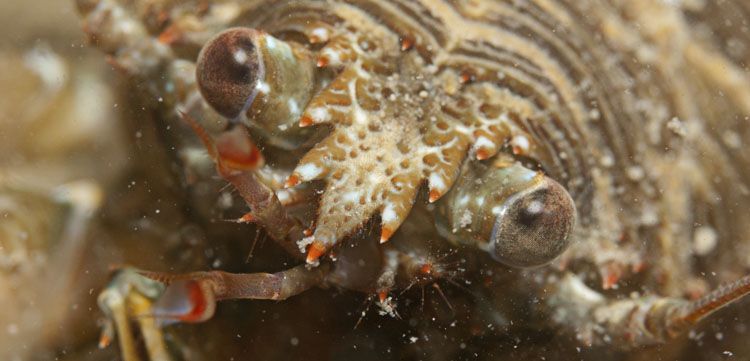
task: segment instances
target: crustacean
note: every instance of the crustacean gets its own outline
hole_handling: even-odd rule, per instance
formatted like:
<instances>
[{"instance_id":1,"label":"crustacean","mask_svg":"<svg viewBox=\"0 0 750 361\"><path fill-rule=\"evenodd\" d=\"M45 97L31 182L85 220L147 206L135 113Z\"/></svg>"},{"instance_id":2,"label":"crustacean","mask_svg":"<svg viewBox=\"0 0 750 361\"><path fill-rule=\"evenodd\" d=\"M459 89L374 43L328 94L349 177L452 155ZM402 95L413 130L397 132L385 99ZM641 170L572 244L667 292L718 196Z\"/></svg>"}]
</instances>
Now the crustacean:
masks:
<instances>
[{"instance_id":1,"label":"crustacean","mask_svg":"<svg viewBox=\"0 0 750 361\"><path fill-rule=\"evenodd\" d=\"M223 181L227 181L250 210L236 221L256 223L300 264L280 272L243 274L214 271L175 275L141 270L117 279L103 295L126 297L122 282L136 284L155 302L139 316L191 323L210 319L220 300L244 298L282 300L317 286L331 286L374 294L383 313L396 315L394 292L455 277L477 278L494 298L504 297L499 275L518 267L547 322L576 333L581 343L629 347L666 342L717 309L749 293L747 245L738 238L747 232L747 157L737 149L750 108L750 81L733 59L689 29L686 14L692 6L644 1L292 1L204 2L181 4L153 1L78 0L89 36L107 54L114 67L145 82L145 90L169 107L168 116L197 135ZM708 253L728 250L733 241L739 251L722 256L725 280L740 279L714 291L699 272ZM455 252L462 266L450 267L441 260ZM101 297L101 307L111 315L111 296ZM620 288L634 297L613 297Z\"/></svg>"},{"instance_id":2,"label":"crustacean","mask_svg":"<svg viewBox=\"0 0 750 361\"><path fill-rule=\"evenodd\" d=\"M75 334L85 334L88 326L95 330L94 324L89 324L88 299L92 308L97 303L86 292L107 278L92 279L93 272L79 272L85 268L94 267L91 242L98 229L97 216L103 205L106 192L121 173L124 158L124 145L120 138L119 127L111 108L103 103L90 104L87 100L94 96L107 103L113 98L112 91L98 76L107 70L92 51L91 57L80 56L76 64L69 62L66 55L45 41L35 41L33 46L25 43L15 49L4 48L0 53L0 65L4 70L0 77L0 92L4 95L0 105L0 246L0 321L4 334L0 341L0 360L53 359L57 348L77 346L80 340L51 330L59 328ZM14 24L19 33L28 31L28 24ZM108 158L107 172L103 172L98 160Z\"/></svg>"}]
</instances>

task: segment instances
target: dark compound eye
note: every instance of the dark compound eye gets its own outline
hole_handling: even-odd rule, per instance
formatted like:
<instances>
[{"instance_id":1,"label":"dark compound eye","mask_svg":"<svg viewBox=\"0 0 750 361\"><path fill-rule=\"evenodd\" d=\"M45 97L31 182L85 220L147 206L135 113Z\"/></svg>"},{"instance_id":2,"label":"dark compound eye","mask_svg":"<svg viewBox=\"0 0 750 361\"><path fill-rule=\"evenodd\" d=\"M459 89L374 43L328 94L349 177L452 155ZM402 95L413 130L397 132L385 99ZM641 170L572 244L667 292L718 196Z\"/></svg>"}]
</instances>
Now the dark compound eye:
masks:
<instances>
[{"instance_id":1,"label":"dark compound eye","mask_svg":"<svg viewBox=\"0 0 750 361\"><path fill-rule=\"evenodd\" d=\"M313 93L316 82L315 73L315 62L309 49L293 41L282 41L263 31L247 28L231 28L217 35L205 44L197 60L196 75L198 86L204 99L212 108L225 117L253 128L255 136L263 137L270 144L287 149L296 149L309 139L314 130L299 128L301 115Z\"/></svg>"},{"instance_id":2,"label":"dark compound eye","mask_svg":"<svg viewBox=\"0 0 750 361\"><path fill-rule=\"evenodd\" d=\"M510 197L505 203L502 210L496 219L490 238L490 253L497 260L512 267L532 267L539 266L549 263L566 249L570 242L570 235L576 220L576 210L573 201L564 188L552 179L545 177L539 185Z\"/></svg>"},{"instance_id":3,"label":"dark compound eye","mask_svg":"<svg viewBox=\"0 0 750 361\"><path fill-rule=\"evenodd\" d=\"M235 118L251 103L257 91L257 85L264 76L264 70L260 52L257 44L258 32L252 29L244 28L234 28L223 32L212 39L203 48L197 61L196 75L199 88L205 100L218 112L228 118Z\"/></svg>"}]
</instances>

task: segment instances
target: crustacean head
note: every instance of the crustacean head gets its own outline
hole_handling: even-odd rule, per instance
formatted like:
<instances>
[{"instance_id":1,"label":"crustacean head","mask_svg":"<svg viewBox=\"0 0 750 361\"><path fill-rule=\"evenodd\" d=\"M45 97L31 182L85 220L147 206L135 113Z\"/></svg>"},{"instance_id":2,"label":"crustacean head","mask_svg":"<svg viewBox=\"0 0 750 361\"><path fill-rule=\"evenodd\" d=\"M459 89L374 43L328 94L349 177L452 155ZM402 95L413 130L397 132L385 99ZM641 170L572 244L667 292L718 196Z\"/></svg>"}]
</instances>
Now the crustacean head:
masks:
<instances>
[{"instance_id":1,"label":"crustacean head","mask_svg":"<svg viewBox=\"0 0 750 361\"><path fill-rule=\"evenodd\" d=\"M567 248L576 217L575 204L563 186L539 171L532 170L515 161L512 154L527 151L532 145L511 123L507 113L485 110L497 101L488 90L481 87L464 92L461 84L451 83L415 51L409 51L412 44L406 39L371 37L361 33L329 34L330 28L320 28L318 32L333 36L317 53L311 46L278 39L264 32L246 28L232 28L218 34L203 47L197 62L196 78L203 98L220 114L257 132L271 143L285 147L294 147L288 139L298 139L314 125L331 124L333 131L304 155L286 182L287 187L318 179L326 182L314 233L300 242L300 249L306 249L308 263L312 263L374 215L379 215L382 223L381 242L386 242L406 219L424 182L429 186L429 203L436 202L453 188L452 194L437 204L448 224L446 235L457 242L474 244L490 253L495 260L516 267L529 267L547 264ZM517 146L502 148L518 135L526 142ZM454 183L461 174L465 175L454 188ZM463 162L472 163L461 169Z\"/></svg>"}]
</instances>

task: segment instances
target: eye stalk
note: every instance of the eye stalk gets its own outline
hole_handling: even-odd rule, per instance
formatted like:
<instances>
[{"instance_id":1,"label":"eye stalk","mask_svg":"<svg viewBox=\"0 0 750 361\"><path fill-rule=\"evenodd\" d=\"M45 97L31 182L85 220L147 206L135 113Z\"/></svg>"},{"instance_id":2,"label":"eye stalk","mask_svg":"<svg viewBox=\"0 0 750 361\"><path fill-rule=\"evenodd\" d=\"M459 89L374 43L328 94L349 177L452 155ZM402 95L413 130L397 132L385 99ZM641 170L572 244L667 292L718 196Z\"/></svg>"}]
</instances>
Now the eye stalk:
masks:
<instances>
[{"instance_id":1,"label":"eye stalk","mask_svg":"<svg viewBox=\"0 0 750 361\"><path fill-rule=\"evenodd\" d=\"M276 136L281 133L287 132L302 131L297 126L302 111L312 95L314 84L314 64L310 52L301 45L291 42L285 42L261 31L248 28L231 28L220 33L206 43L200 53L197 61L196 72L197 83L203 98L219 113L227 118L242 122L255 129L263 136L270 138L271 142L278 141L280 146L293 147L282 142L290 135Z\"/></svg>"},{"instance_id":2,"label":"eye stalk","mask_svg":"<svg viewBox=\"0 0 750 361\"><path fill-rule=\"evenodd\" d=\"M511 267L526 268L541 266L549 263L566 250L570 243L570 237L576 222L577 214L574 202L563 186L544 174L530 170L517 163L500 160L491 165L476 164L468 166L463 175L448 195L440 201L438 225L444 235L457 242L474 244L485 250L496 260Z\"/></svg>"}]
</instances>

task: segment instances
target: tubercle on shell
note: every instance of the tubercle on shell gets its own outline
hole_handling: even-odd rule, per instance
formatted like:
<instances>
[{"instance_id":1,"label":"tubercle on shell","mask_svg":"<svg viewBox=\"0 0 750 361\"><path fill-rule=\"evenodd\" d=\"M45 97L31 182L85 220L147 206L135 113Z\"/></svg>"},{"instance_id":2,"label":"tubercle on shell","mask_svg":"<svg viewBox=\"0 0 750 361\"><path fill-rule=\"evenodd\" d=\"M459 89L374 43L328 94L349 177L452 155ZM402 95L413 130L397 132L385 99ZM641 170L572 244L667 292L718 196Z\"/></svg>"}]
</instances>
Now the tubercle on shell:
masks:
<instances>
[{"instance_id":1,"label":"tubercle on shell","mask_svg":"<svg viewBox=\"0 0 750 361\"><path fill-rule=\"evenodd\" d=\"M521 51L516 58L522 60L513 64L530 65L530 74L538 69L541 75L543 81L538 87L541 91L541 98L547 98L548 102L542 102L540 107L543 112L539 112L535 115L543 114L543 116L553 113L556 105L571 105L572 112L581 111L584 116L576 114L572 117L557 119L552 128L558 128L562 129L567 125L573 124L565 120L584 121L590 118L599 124L608 125L617 125L616 129L622 129L622 133L619 130L614 133L614 138L624 137L624 143L633 142L634 148L639 150L635 155L641 155L640 151L641 146L647 146L637 138L645 134L644 132L640 132L638 128L648 124L647 119L641 119L641 117L630 114L621 115L617 112L627 113L639 111L641 110L628 109L629 105L622 106L617 104L611 104L609 110L605 103L597 102L589 107L585 101L591 100L582 93L596 94L604 90L620 89L622 82L616 81L611 81L607 73L609 69L617 71L623 71L623 75L629 74L628 70L618 64L610 64L608 61L608 66L603 68L598 66L596 58L586 59L592 54L596 54L596 47L591 53L585 47L589 46L606 48L601 50L612 51L615 56L619 52L624 53L628 51L635 53L638 48L645 45L656 50L667 50L663 55L670 55L666 57L667 61L657 61L646 59L640 56L646 53L651 54L650 52L637 52L635 62L645 61L649 68L649 74L653 74L657 76L644 83L655 88L660 88L659 79L668 79L672 77L679 80L685 80L680 77L682 71L687 69L685 65L677 64L673 61L681 55L687 49L680 49L680 46L675 47L671 41L673 36L683 38L683 34L690 34L683 29L668 33L648 34L655 29L663 29L663 27L642 27L641 24L652 22L644 18L655 16L653 11L641 11L634 13L632 18L627 18L622 16L603 7L594 6L590 8L592 12L591 20L601 19L601 15L606 15L613 21L606 23L610 26L615 26L610 33L595 32L597 29L584 21L580 22L582 26L578 27L576 21L570 22L562 21L561 27L547 27L546 24L537 23L535 19L523 13L523 5L517 9L500 2L477 2L484 5L472 9L464 8L465 14L455 14L452 9L444 10L430 7L441 2L430 2L426 1L421 3L428 10L424 13L430 13L435 16L437 22L443 22L446 30L455 33L454 29L467 27L466 31L471 34L465 37L459 36L454 39L472 45L478 45L471 42L480 40L485 41L498 48ZM474 156L480 160L490 159L494 156L505 146L510 146L512 153L516 155L528 155L534 152L537 145L534 143L535 139L524 134L513 128L513 122L508 119L513 117L513 112L521 112L517 109L510 110L497 105L499 104L506 105L500 102L493 103L492 98L502 93L498 90L494 93L490 94L493 90L488 87L483 87L483 82L490 80L498 80L508 74L494 71L488 71L481 69L466 69L460 65L460 61L456 61L456 64L442 64L441 73L437 74L431 70L432 64L422 66L418 65L408 68L398 75L408 74L414 68L420 68L422 72L415 75L423 75L441 77L440 86L436 92L435 89L424 89L427 96L432 102L436 103L442 99L455 100L463 97L469 93L471 100L478 102L468 104L470 116L466 116L452 112L452 117L446 129L453 130L460 129L459 133L465 135L468 139L466 141L469 154ZM387 53L390 57L387 60L385 66L373 60L382 60L380 56L369 54L365 56L356 52L342 52L341 55L333 56L337 53L330 51L325 54L318 54L312 58L314 67L321 67L334 68L335 72L340 76L349 69L355 69L355 76L360 78L355 82L355 86L359 86L359 82L365 84L362 88L366 88L373 83L385 84L389 80L387 72L393 71L387 66L392 62L404 60L418 62L417 58L411 58L412 49L418 51L426 48L430 46L436 46L428 53L439 53L441 49L435 49L442 45L438 36L435 41L427 37L418 37L414 39L414 43L410 44L408 35L394 39L397 37L388 38L376 37L377 39L382 40L389 46ZM611 223L617 226L595 235L600 236L598 240L587 234L586 242L581 242L581 249L572 250L568 254L572 254L570 261L577 261L582 260L591 261L596 266L601 268L605 262L612 262L612 272L607 272L606 281L603 288L612 287L616 285L617 278L620 272L618 268L630 264L631 260L633 265L638 265L638 269L642 269L643 262L646 257L638 252L642 248L640 244L648 244L649 239L644 239L639 245L634 245L635 242L623 242L619 235L625 233L620 231L627 226L619 227L629 217L625 216L623 217L612 217ZM716 89L723 89L732 96L746 99L745 92L738 91L739 88L745 89L747 82L738 80L742 78L733 76L738 73L740 69L733 66L719 54L715 54L710 51L706 53L700 53L705 50L699 40L696 42L685 42L691 46L687 48L694 56L688 59L687 65L690 66L702 65L702 67L695 67L698 73L702 73L705 78L709 83L714 85ZM666 231L664 233L666 241L662 241L661 245L673 245L660 250L652 258L660 257L669 262L662 262L667 265L664 269L671 271L673 267L677 267L675 273L679 274L680 278L694 269L687 267L681 268L678 266L685 266L678 263L684 259L683 255L690 255L689 244L686 248L684 239L670 238ZM349 119L335 112L341 112L345 109L349 109L348 106L341 106L331 103L323 103L325 112L311 113L299 117L299 127L306 127L327 122L343 128L352 124L346 124ZM346 49L347 44L353 44L351 40L353 36L357 36L358 32L351 32L345 36L340 33L340 24L325 27L324 31L320 32L320 36L310 37L310 43L319 44L327 44L323 47L329 47L333 48L333 44L340 43L342 49ZM627 183L622 174L617 174L612 166L625 166L629 164L638 165L649 165L648 163L643 163L641 159L633 158L633 162L621 162L621 160L615 158L620 156L624 157L630 154L624 151L621 155L617 150L614 154L606 152L602 157L601 164L602 168L595 169L596 171L613 172L612 179L617 180L621 179ZM408 81L403 78L399 79L393 79L393 83L398 83L401 87L398 92L390 92L390 94L383 94L384 99L390 98L390 95L394 95L395 100L402 104L411 104L405 99L398 99L405 94L415 96L415 94L419 95L423 89L413 89L408 87L414 83L414 77L410 77ZM565 40L564 38L572 35L574 39L580 34L586 36L591 33L597 36L602 35L602 39L598 39L592 44L584 44L582 48L575 44L570 44L565 41L561 41L560 44L554 44L546 40L558 40L556 34L552 34L559 30L565 30L556 33L561 34L561 40ZM505 29L503 24L497 26L498 29L488 29L493 25L498 23L497 19L500 15L500 10L508 13L507 17L514 20L514 25L518 19L520 24L531 24L539 27L537 28L528 28L524 25L518 29ZM553 11L563 16L559 19L550 19L554 22L561 19L578 20L574 17L568 18L573 12L568 12L566 8L573 10L578 9L576 4L582 4L584 7L589 5L589 2L583 1L581 2L570 2L560 6L560 9ZM574 308L564 305L548 304L548 305L569 315L573 315L586 322L590 325L595 325L596 320L586 319L580 315L594 314L591 312L568 312ZM601 88L593 87L589 84L590 80L586 77L579 77L574 73L579 68L583 69L586 74L590 65L592 74L601 74ZM596 178L599 176L595 175L591 177L586 176L582 177L578 177L578 180L585 181L600 182L597 188L606 191L614 189L614 186L606 182L611 179L607 177ZM166 58L163 54L164 46L150 44L147 48L148 52L147 56L138 59L149 58ZM665 275L666 279L660 287L668 291L663 293L675 295L674 290L682 283L674 281L679 277L671 277L675 279L669 279L669 275ZM130 55L135 52L127 48L131 45L127 44L118 53L118 57L121 65L128 65L128 59L132 60ZM689 76L686 76L687 80L684 88L679 88L679 93L684 95L686 100L692 99L690 91L695 91L695 84L691 84ZM657 220L671 225L673 220L679 220L679 216L675 216L668 208L663 217L660 215ZM651 7L668 6L673 6L645 0L643 1L636 1L632 3L647 9L651 9ZM412 119L427 119L429 123L433 122L429 117L434 116L436 122L443 120L434 113L440 113L434 109L426 109L435 112L420 117L416 117ZM278 140L281 138L288 139L291 133L280 133L269 134L267 139ZM556 93L554 88L560 89L571 96L560 101L556 101ZM361 93L355 92L354 96L361 107L366 108L362 105L369 103ZM288 186L294 186L303 181L296 174L288 179ZM676 176L666 178L678 178L686 173L676 168L664 167L664 169L677 171L673 173L665 172ZM583 145L592 144L596 144L595 139L577 138L574 139L576 144L580 141ZM329 181L336 180L337 172L329 170L329 173L320 177ZM641 171L632 174L641 174L638 176L633 176L633 184L647 183L639 181L645 176L642 168ZM441 192L431 188L430 193L433 200L440 202ZM739 82L732 81L738 88L733 91L727 86L726 77L731 77ZM603 211L602 213L618 214L623 213L616 206L621 205L617 202L612 202L614 212ZM571 171L575 172L576 168L570 167L571 163L562 162L560 167L565 171ZM651 160L657 160L665 162L673 163L673 158L665 159L647 154ZM429 178L429 174L418 174L416 178L420 178L416 183L420 183ZM608 94L602 94L602 98L615 102L620 98L613 94L610 100ZM597 194L598 201L607 201L611 200L608 195ZM377 115L384 109L365 109L367 114L373 113ZM658 96L654 93L657 102L670 100L668 96ZM362 77L358 71L363 70L368 74L374 74L374 77L368 78ZM428 107L420 107L418 106L413 109L406 109L411 114L417 112L414 110L424 110ZM324 121L316 122L315 115L320 115L324 117L330 116L330 119L324 119ZM325 158L326 154L338 154L335 152L327 152L317 149L321 157ZM608 257L595 257L602 253L602 248L607 248ZM604 143L604 148L605 151L616 150L612 145ZM579 150L568 148L574 152L565 153L566 157L575 157L575 153ZM109 47L109 42L100 44L103 48L117 49L121 47ZM342 213L339 206L339 212L326 217L333 218L340 217ZM595 220L594 226L609 225L600 220ZM632 39L638 38L643 34L647 38L640 41L626 41ZM597 155L588 153L589 149L584 149L580 151L584 156ZM385 300L387 296L387 292L381 290L380 294L381 300ZM708 112L704 113L699 111L695 115L697 116L704 115L709 118L712 118ZM636 87L632 90L636 90L636 99L641 99L642 93L639 97L637 91L640 86L636 83ZM330 193L332 197L341 194L329 189L326 193ZM350 100L353 97L346 87L343 94L348 95ZM721 184L737 184L729 181L737 178L727 177L726 183ZM662 44L657 43L656 40L668 42L670 46L666 47ZM553 89L548 90L545 83L551 79L551 85ZM341 6L357 7L351 1ZM403 55L392 50L392 44L398 51L407 52ZM663 88L667 94L672 89L665 85ZM682 195L682 189L674 192L678 197ZM526 33L527 29L532 35L540 35L529 38ZM133 35L139 37L147 37L146 33ZM386 229L386 236L396 230ZM362 9L362 12L366 14L373 9ZM710 65L706 61L706 56L713 60ZM465 122L454 122L455 118L465 120ZM373 214L385 211L376 208ZM634 306L639 307L643 303L633 302ZM694 158L688 157L682 160L694 161ZM634 69L641 69L641 65L635 64ZM561 264L560 271L564 271L567 268ZM695 106L690 102L686 101L684 105ZM383 44L379 41L377 44L379 50ZM466 111L466 105L457 107ZM480 27L471 26L473 22L480 25ZM709 167L705 169L721 169L717 164L717 168ZM625 203L624 209L627 210L630 204ZM305 236L312 237L313 233L306 233ZM693 94L694 96L705 94L702 92ZM723 192L719 194L735 194L737 193ZM391 246L399 242L393 242L385 246ZM580 281L576 275L570 278ZM721 109L727 111L727 113L732 113L730 109ZM584 248L592 249L595 251L581 250ZM381 16L379 19L383 21L388 20ZM627 22L638 25L631 27ZM520 92L511 95L522 94L522 99L524 92ZM487 98L489 98L485 104L480 104ZM731 164L727 169L733 168L735 164ZM677 109L676 115L683 114ZM653 226L644 222L644 225L648 227ZM442 139L438 139L435 143L441 143ZM705 159L709 159L714 160L714 158L706 156ZM632 272L640 272L634 267ZM487 126L481 127L476 124L484 124ZM355 20L351 20L350 24L358 22ZM603 130L601 128L597 128L594 132ZM475 2L466 2L465 4L474 4ZM425 46L424 42L433 42ZM347 173L341 172L341 176L345 176ZM592 134L585 134L591 132L584 132L583 136ZM545 139L539 139L540 143L545 141ZM685 226L671 227L677 229ZM628 79L628 76L623 76L622 79ZM623 261L624 258L629 258L627 262ZM129 67L125 66L133 71L134 67ZM581 107L575 107L575 105L579 105L579 100ZM399 237L398 232L393 237ZM540 2L530 2L530 4L537 3L542 3ZM546 97L547 93L551 93L549 97ZM565 322L564 324L568 325L572 323ZM393 108L400 108L403 106L397 106ZM585 61L580 61L579 56ZM691 165L690 170L695 170ZM677 204L682 207L682 202ZM314 237L309 240L314 242ZM148 67L140 67L141 70ZM750 104L743 101L742 104ZM454 104L448 104L450 108ZM590 171L590 169L584 169L584 171ZM590 247L595 244L598 247ZM296 127L290 128L295 131ZM668 183L667 189L671 188ZM646 176L651 175L649 171ZM332 5L336 2L329 2ZM608 56L607 59L614 59ZM401 120L406 119L406 117L399 119ZM560 159L564 160L561 154ZM457 9L462 8L457 5ZM503 36L493 36L499 34ZM717 109L722 108L717 105ZM591 110L587 114L586 110ZM384 115L388 115L384 110ZM381 119L382 117L372 117ZM660 154L663 149L659 149ZM433 186L432 181L429 186ZM653 204L659 205L655 201ZM584 214L588 213L584 209ZM261 16L269 15L266 13ZM569 59L570 64L566 63ZM433 86L436 82L432 81ZM580 94L581 99L577 98ZM457 128L453 125L458 124ZM455 191L456 186L452 187ZM509 40L515 43L507 42ZM378 72L384 69L384 72ZM614 139L615 142L620 139ZM541 144L542 147L547 144ZM710 152L706 154L715 154ZM551 272L556 272L559 270L555 270ZM622 23L618 22L622 19ZM429 30L433 30L430 26ZM112 30L104 30L109 32ZM507 32L508 36L504 36ZM702 55L697 57L694 55ZM660 56L655 58L663 58ZM427 81L428 85L431 81ZM629 96L631 92L627 92ZM482 137L486 138L486 142ZM532 154L531 158L535 158ZM608 247L600 247L603 245ZM682 273L676 272L686 271ZM345 96L342 99L348 98ZM462 157L466 154L461 154ZM569 74L568 71L573 72ZM716 104L723 104L718 102ZM652 162L650 165L654 166ZM661 202L665 204L668 202ZM673 241L673 243L666 242ZM624 7L628 6L623 4ZM574 55L569 57L570 54Z\"/></svg>"},{"instance_id":2,"label":"tubercle on shell","mask_svg":"<svg viewBox=\"0 0 750 361\"><path fill-rule=\"evenodd\" d=\"M474 159L483 160L493 157L507 140L522 133L515 131L506 111L492 100L489 91L480 85L464 88L465 96L445 88L443 75L436 78L422 56L412 51L409 38L378 38L346 30L335 32L317 53L317 60L305 50L298 45L290 45L267 34L250 29L232 28L218 35L205 46L198 61L198 82L205 99L220 112L226 100L214 101L225 89L221 81L227 74L203 74L218 65L212 63L214 57L243 73L251 72L242 92L238 98L230 101L233 110L222 112L230 116L243 116L253 129L258 129L273 143L316 125L331 124L333 131L304 155L285 183L286 188L315 180L325 180L326 186L321 198L315 231L300 241L300 249L307 249L306 263L313 264L331 248L373 216L379 213L382 224L380 242L385 243L392 237L409 214L422 183L426 181L430 203L436 202L453 186L466 156L472 154ZM338 75L324 88L312 96L314 76L311 71L313 61L319 67L331 69ZM296 87L286 84L292 79L296 79ZM295 112L292 103L305 109ZM251 62L247 52L256 58Z\"/></svg>"}]
</instances>

